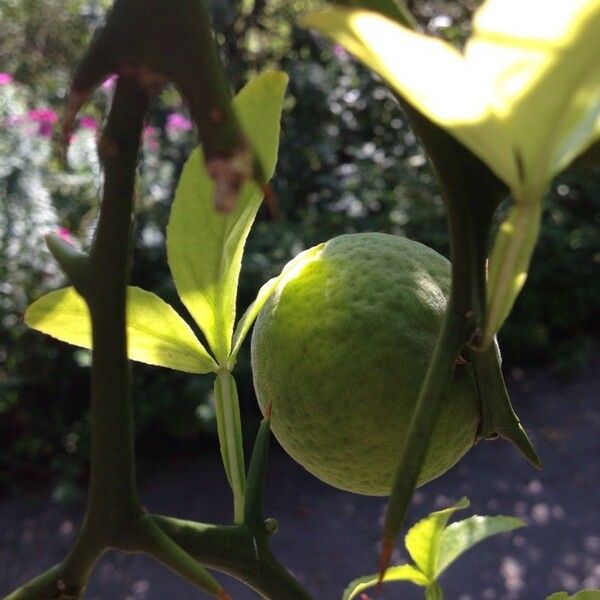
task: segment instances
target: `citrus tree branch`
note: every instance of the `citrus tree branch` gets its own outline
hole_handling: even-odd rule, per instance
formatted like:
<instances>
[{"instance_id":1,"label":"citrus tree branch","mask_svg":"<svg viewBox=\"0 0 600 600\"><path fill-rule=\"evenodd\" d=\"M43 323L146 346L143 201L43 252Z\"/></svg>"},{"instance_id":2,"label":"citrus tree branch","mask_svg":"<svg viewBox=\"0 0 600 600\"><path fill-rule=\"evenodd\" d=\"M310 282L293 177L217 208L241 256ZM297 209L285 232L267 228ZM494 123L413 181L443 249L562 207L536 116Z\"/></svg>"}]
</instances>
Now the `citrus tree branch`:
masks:
<instances>
[{"instance_id":1,"label":"citrus tree branch","mask_svg":"<svg viewBox=\"0 0 600 600\"><path fill-rule=\"evenodd\" d=\"M274 557L268 548L267 539L268 533L265 528L262 535L243 525L237 526L226 526L210 525L160 516L152 516L158 526L173 540L201 563L229 574L246 583L265 598L271 600L313 600L313 598L300 584Z\"/></svg>"},{"instance_id":2,"label":"citrus tree branch","mask_svg":"<svg viewBox=\"0 0 600 600\"><path fill-rule=\"evenodd\" d=\"M81 262L74 283L90 308L93 336L91 410L91 470L87 511L81 531L70 553L63 563L51 569L9 596L10 600L72 599L81 597L93 566L105 549L130 529L130 523L143 512L136 497L133 416L130 394L130 375L127 357L125 319L125 293L128 274L135 174L144 116L147 104L147 95L134 79L119 79L109 118L100 142L100 151L106 175L98 226L89 258ZM58 253L59 262L66 262L70 259Z\"/></svg>"},{"instance_id":3,"label":"citrus tree branch","mask_svg":"<svg viewBox=\"0 0 600 600\"><path fill-rule=\"evenodd\" d=\"M121 531L122 518L128 521L141 513L135 490L135 465L133 413L130 386L130 369L127 353L126 326L126 289L129 273L135 176L144 115L149 97L134 79L119 78L109 119L99 144L99 150L105 171L103 200L95 239L90 253L88 278L82 292L90 310L92 326L91 417L92 434L91 473L88 518L90 524L97 520L108 536Z\"/></svg>"},{"instance_id":4,"label":"citrus tree branch","mask_svg":"<svg viewBox=\"0 0 600 600\"><path fill-rule=\"evenodd\" d=\"M480 335L480 328L484 316L486 297L486 265L487 249L494 213L506 191L504 187L484 164L446 133L434 125L401 99L399 99L415 131L422 141L432 162L442 189L450 236L452 271L451 291L445 316L411 420L401 455L384 524L383 542L380 569L381 578L389 563L396 538L402 526L429 446L429 442L440 411L443 395L451 379L454 366L462 350Z\"/></svg>"}]
</instances>

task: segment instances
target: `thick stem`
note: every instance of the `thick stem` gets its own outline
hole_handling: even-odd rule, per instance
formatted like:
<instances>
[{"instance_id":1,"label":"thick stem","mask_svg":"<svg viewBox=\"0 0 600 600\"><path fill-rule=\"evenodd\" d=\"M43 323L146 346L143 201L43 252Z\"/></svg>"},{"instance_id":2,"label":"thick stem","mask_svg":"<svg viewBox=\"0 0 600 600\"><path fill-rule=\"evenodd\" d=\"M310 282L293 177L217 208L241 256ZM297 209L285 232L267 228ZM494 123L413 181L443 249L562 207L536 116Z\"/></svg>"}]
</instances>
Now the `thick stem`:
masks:
<instances>
[{"instance_id":1,"label":"thick stem","mask_svg":"<svg viewBox=\"0 0 600 600\"><path fill-rule=\"evenodd\" d=\"M163 531L180 546L201 563L229 574L245 582L264 598L270 600L313 600L312 596L292 577L286 569L277 562L268 549L265 537L257 535L245 526L226 526L208 525L159 516L153 516L154 520Z\"/></svg>"},{"instance_id":2,"label":"thick stem","mask_svg":"<svg viewBox=\"0 0 600 600\"><path fill-rule=\"evenodd\" d=\"M198 587L217 598L230 599L223 588L206 570L201 564L162 530L152 517L145 515L135 523L136 532L135 537L136 541L130 550L146 553L161 562L173 571Z\"/></svg>"},{"instance_id":3,"label":"thick stem","mask_svg":"<svg viewBox=\"0 0 600 600\"><path fill-rule=\"evenodd\" d=\"M84 588L85 582L74 583L69 581L69 587L61 583L62 579L62 565L59 564L51 568L4 598L4 600L38 600L42 599L57 600L76 600L80 599Z\"/></svg>"},{"instance_id":4,"label":"thick stem","mask_svg":"<svg viewBox=\"0 0 600 600\"><path fill-rule=\"evenodd\" d=\"M463 347L479 336L480 327L483 320L486 300L486 278L485 267L488 240L493 216L504 189L484 165L446 133L436 127L406 103L400 99L415 131L422 140L439 178L446 206L450 237L452 268L452 286L446 313L409 427L401 455L386 516L383 535L383 547L380 563L380 579L384 575L389 563L396 538L402 526L425 458L447 386L451 379L455 362Z\"/></svg>"},{"instance_id":5,"label":"thick stem","mask_svg":"<svg viewBox=\"0 0 600 600\"><path fill-rule=\"evenodd\" d=\"M67 131L77 111L91 92L105 77L114 72L121 74L136 73L150 85L159 85L169 79L179 88L186 100L203 139L205 156L220 155L231 156L244 144L243 136L232 108L230 86L222 66L211 24L206 0L179 0L175 6L171 0L116 0L108 14L106 24L97 31L74 76L67 114Z\"/></svg>"},{"instance_id":6,"label":"thick stem","mask_svg":"<svg viewBox=\"0 0 600 600\"><path fill-rule=\"evenodd\" d=\"M110 116L100 143L100 151L105 169L104 193L98 226L89 261L89 274L86 287L82 290L91 313L93 352L92 356L91 429L91 472L89 501L86 525L93 526L110 541L111 536L123 534L123 526L129 523L141 513L135 490L134 428L130 384L130 369L127 353L126 324L126 289L129 272L135 175L144 116L148 100L146 94L133 79L119 78Z\"/></svg>"},{"instance_id":7,"label":"thick stem","mask_svg":"<svg viewBox=\"0 0 600 600\"><path fill-rule=\"evenodd\" d=\"M9 597L13 599L76 598L82 594L92 568L107 546L122 544L133 522L142 512L135 492L135 468L133 414L130 393L130 375L127 357L125 308L126 285L128 276L135 173L144 115L147 105L147 95L134 80L119 79L109 119L100 143L106 176L99 221L89 260L81 263L74 283L87 302L90 310L93 337L91 409L91 469L88 505L83 527L70 553L63 563L34 580Z\"/></svg>"},{"instance_id":8,"label":"thick stem","mask_svg":"<svg viewBox=\"0 0 600 600\"><path fill-rule=\"evenodd\" d=\"M178 61L174 61L170 57L166 68L168 73L181 89L190 106L190 110L201 133L206 158L216 155L232 156L245 143L240 127L231 104L232 95L231 88L222 64L212 29L206 0L186 0L185 10L189 10L189 19L195 24L195 28L177 29L178 35L186 36L182 44L177 45L183 49L194 49L193 55L184 56ZM166 11L171 12L170 3L166 3Z\"/></svg>"}]
</instances>

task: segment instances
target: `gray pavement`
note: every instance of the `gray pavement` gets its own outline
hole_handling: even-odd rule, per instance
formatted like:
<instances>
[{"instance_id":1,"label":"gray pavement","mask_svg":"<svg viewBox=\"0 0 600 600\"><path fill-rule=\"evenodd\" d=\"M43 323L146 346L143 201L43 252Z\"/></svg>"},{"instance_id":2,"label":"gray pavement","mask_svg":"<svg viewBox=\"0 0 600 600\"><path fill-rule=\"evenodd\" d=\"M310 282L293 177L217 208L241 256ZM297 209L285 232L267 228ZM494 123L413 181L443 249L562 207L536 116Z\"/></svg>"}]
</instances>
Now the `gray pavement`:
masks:
<instances>
[{"instance_id":1,"label":"gray pavement","mask_svg":"<svg viewBox=\"0 0 600 600\"><path fill-rule=\"evenodd\" d=\"M596 360L575 380L562 385L542 370L515 374L508 379L514 403L546 466L538 473L508 443L501 441L479 443L455 469L418 491L411 510L410 522L467 494L473 505L461 514L508 514L525 518L528 528L491 539L462 556L442 579L447 600L544 600L547 594L563 589L572 592L585 587L600 587L600 360ZM280 531L273 539L273 549L283 563L309 588L317 600L337 600L350 579L376 571L378 540L386 500L343 493L321 483L273 447L269 468L266 513L279 519ZM26 494L0 503L0 597L64 556L76 532L83 507L62 508L49 500L49 491ZM151 511L206 521L227 522L230 517L229 491L216 453L183 460L146 477L141 484L142 500ZM205 597L149 558L111 553L104 558L94 573L86 598L90 600L188 600ZM380 600L405 600L422 598L422 592L410 584L401 584L385 589ZM236 600L253 600L260 596L234 581L223 576L227 588ZM400 547L394 561L407 559Z\"/></svg>"}]
</instances>

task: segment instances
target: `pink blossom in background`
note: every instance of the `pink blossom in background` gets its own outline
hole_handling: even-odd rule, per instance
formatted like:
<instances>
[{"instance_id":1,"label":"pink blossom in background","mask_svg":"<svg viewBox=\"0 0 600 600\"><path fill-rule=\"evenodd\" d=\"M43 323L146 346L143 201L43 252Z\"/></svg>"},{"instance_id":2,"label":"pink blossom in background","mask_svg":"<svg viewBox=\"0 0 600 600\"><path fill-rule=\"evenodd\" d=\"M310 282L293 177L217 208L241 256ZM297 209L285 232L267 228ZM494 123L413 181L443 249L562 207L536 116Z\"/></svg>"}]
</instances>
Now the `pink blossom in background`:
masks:
<instances>
[{"instance_id":1,"label":"pink blossom in background","mask_svg":"<svg viewBox=\"0 0 600 600\"><path fill-rule=\"evenodd\" d=\"M81 128L93 131L97 131L98 125L96 119L92 117L88 116L85 116L80 119L79 124Z\"/></svg>"},{"instance_id":2,"label":"pink blossom in background","mask_svg":"<svg viewBox=\"0 0 600 600\"><path fill-rule=\"evenodd\" d=\"M72 233L68 228L64 227L59 227L56 235L63 241L72 245L75 245L76 240Z\"/></svg>"},{"instance_id":3,"label":"pink blossom in background","mask_svg":"<svg viewBox=\"0 0 600 600\"><path fill-rule=\"evenodd\" d=\"M148 125L143 129L143 140L144 144L149 150L154 151L158 150L160 146L160 142L156 139L159 132L158 128Z\"/></svg>"},{"instance_id":4,"label":"pink blossom in background","mask_svg":"<svg viewBox=\"0 0 600 600\"><path fill-rule=\"evenodd\" d=\"M28 116L32 121L37 122L46 122L54 124L58 121L58 114L51 108L39 108L37 109L33 109L28 112Z\"/></svg>"},{"instance_id":5,"label":"pink blossom in background","mask_svg":"<svg viewBox=\"0 0 600 600\"><path fill-rule=\"evenodd\" d=\"M4 122L7 127L17 126L24 122L24 118L22 115L13 115L6 117L6 118Z\"/></svg>"},{"instance_id":6,"label":"pink blossom in background","mask_svg":"<svg viewBox=\"0 0 600 600\"><path fill-rule=\"evenodd\" d=\"M0 85L5 85L9 84L13 82L13 78L11 74L9 73L4 72L0 72Z\"/></svg>"},{"instance_id":7,"label":"pink blossom in background","mask_svg":"<svg viewBox=\"0 0 600 600\"><path fill-rule=\"evenodd\" d=\"M113 74L107 78L102 84L102 89L106 92L108 92L112 90L115 84L117 79L117 74Z\"/></svg>"},{"instance_id":8,"label":"pink blossom in background","mask_svg":"<svg viewBox=\"0 0 600 600\"><path fill-rule=\"evenodd\" d=\"M349 56L348 52L346 51L344 47L339 44L335 44L333 47L333 52L336 57L343 60L348 58Z\"/></svg>"},{"instance_id":9,"label":"pink blossom in background","mask_svg":"<svg viewBox=\"0 0 600 600\"><path fill-rule=\"evenodd\" d=\"M58 115L52 108L41 108L30 110L27 114L28 118L39 125L38 134L44 137L51 137L53 132L53 126L58 120Z\"/></svg>"},{"instance_id":10,"label":"pink blossom in background","mask_svg":"<svg viewBox=\"0 0 600 600\"><path fill-rule=\"evenodd\" d=\"M180 113L173 113L167 117L166 128L171 131L188 131L192 130L193 126L192 121Z\"/></svg>"}]
</instances>

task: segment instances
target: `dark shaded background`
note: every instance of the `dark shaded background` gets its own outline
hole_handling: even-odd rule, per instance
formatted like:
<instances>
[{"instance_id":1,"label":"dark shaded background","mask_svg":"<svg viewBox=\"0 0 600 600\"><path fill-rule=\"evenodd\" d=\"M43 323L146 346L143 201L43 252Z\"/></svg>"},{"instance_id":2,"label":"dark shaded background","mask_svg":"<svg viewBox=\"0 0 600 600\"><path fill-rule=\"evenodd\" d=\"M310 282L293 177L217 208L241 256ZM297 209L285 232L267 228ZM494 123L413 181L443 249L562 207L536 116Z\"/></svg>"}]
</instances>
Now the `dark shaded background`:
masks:
<instances>
[{"instance_id":1,"label":"dark shaded background","mask_svg":"<svg viewBox=\"0 0 600 600\"><path fill-rule=\"evenodd\" d=\"M107 0L0 0L0 70L14 79L0 87L0 493L8 525L30 514L44 548L59 519L75 520L86 476L88 445L87 408L89 356L25 328L21 317L28 303L46 291L65 285L41 239L48 228L62 227L87 247L94 222L101 176L95 156L93 120L100 124L110 98L110 89L100 89L87 109L64 170L56 151L56 117L64 102L71 70L108 4ZM385 231L417 239L448 255L443 205L426 158L385 86L343 52L293 25L296 12L317 2L214 0L214 22L234 86L238 90L252 73L271 66L286 70L290 76L278 169L274 182L284 220L275 222L262 212L248 242L240 286L240 311L250 303L259 287L298 251L344 232ZM597 343L600 300L600 235L600 173L578 167L558 178L546 200L543 229L526 286L500 336L507 373L535 373L545 391L535 402L522 390L519 396L535 427L545 427L544 420L577 418L581 392L585 392L589 416L598 405L595 389ZM197 377L136 364L134 378L140 469L152 495L165 488L164 508L168 509L167 493L192 494L179 480L206 482L219 472L210 377ZM172 126L171 115L187 116L175 90L167 89L153 105L141 170L133 284L154 291L181 309L165 262L164 233L175 181L187 154L197 142L192 130ZM288 464L284 457L276 457L270 477L279 472L287 487L278 497L276 481L271 502L297 496L294 486L307 486L306 502L323 503L315 513L319 526L343 530L347 523L334 520L337 501L367 515L360 543L371 557L382 504L348 497L321 487ZM461 45L469 31L469 17L477 1L417 1L410 3L425 29ZM511 481L512 459L496 461L486 445L482 460L473 465L478 480L488 470L501 469L508 486L501 509L512 513L525 484ZM237 374L248 443L252 439L258 423L247 352L240 356ZM543 488L559 486L564 513L595 514L594 504L581 504L579 491L559 476ZM475 508L485 510L489 489L477 487L460 468L452 486L471 485ZM581 456L575 439L571 461L600 459L594 441ZM74 502L72 511L41 502L40 485L63 505ZM316 562L306 574L311 581L329 580ZM211 513L210 495L198 502L206 519L223 517ZM314 560L309 551L283 534L292 551ZM298 534L314 530L288 510ZM10 544L25 531L16 525L4 528ZM597 421L587 417L577 423L598 435ZM210 465L186 461L200 454L210 456ZM585 523L568 538L584 540ZM431 488L441 492L449 480L444 477ZM431 490L422 511L433 510ZM18 552L15 561L27 568L27 559ZM340 578L360 574L339 568ZM213 501L223 505L221 489ZM364 560L349 551L348 560ZM114 597L124 597L124 586Z\"/></svg>"},{"instance_id":2,"label":"dark shaded background","mask_svg":"<svg viewBox=\"0 0 600 600\"><path fill-rule=\"evenodd\" d=\"M594 359L571 383L559 384L543 369L516 372L508 381L513 400L544 462L544 470L536 472L507 441L480 442L455 468L416 492L408 519L411 524L432 510L447 506L466 494L472 501L471 507L456 514L457 519L477 514L510 514L524 519L528 527L487 540L457 560L441 579L447 600L541 600L554 591L600 588L600 437L600 416L597 383L600 373L600 360ZM273 539L273 549L280 560L314 593L316 600L338 600L349 580L377 570L378 545L386 500L347 493L329 487L307 473L274 445L269 462L265 514L276 516L281 528ZM67 508L48 501L49 489L22 494L13 500L0 502L0 596L63 557L72 541L83 510L80 502ZM231 496L215 450L197 448L190 456L180 455L165 468L146 473L141 479L141 498L149 510L211 522L230 522ZM95 571L87 596L90 600L193 600L199 592L149 558L109 553ZM414 585L405 583L387 587L380 600L413 600L423 595ZM236 600L257 600L259 596L234 580L221 578ZM400 544L393 561L395 565L408 559Z\"/></svg>"}]
</instances>

